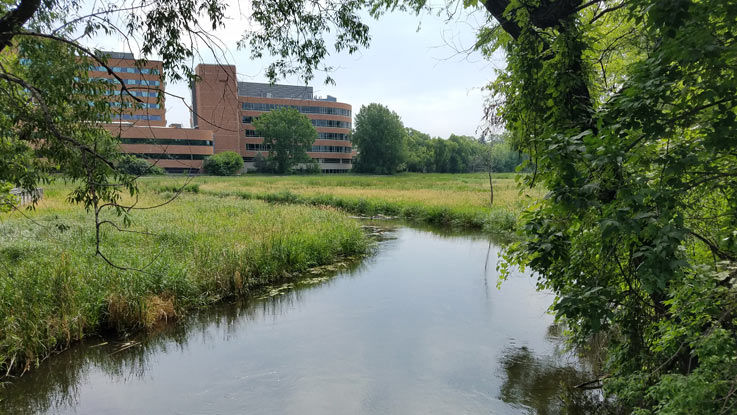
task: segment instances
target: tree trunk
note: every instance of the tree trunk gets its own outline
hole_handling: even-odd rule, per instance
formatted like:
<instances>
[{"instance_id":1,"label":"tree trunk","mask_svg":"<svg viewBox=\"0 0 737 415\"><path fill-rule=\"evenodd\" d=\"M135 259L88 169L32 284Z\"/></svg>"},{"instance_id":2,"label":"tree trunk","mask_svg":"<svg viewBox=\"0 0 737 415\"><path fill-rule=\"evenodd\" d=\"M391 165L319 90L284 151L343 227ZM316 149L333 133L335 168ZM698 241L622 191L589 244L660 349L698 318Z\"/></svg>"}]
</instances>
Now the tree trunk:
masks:
<instances>
[{"instance_id":1,"label":"tree trunk","mask_svg":"<svg viewBox=\"0 0 737 415\"><path fill-rule=\"evenodd\" d=\"M490 208L493 208L494 198L494 193L492 177L492 171L491 167L488 171L489 182L490 190Z\"/></svg>"}]
</instances>

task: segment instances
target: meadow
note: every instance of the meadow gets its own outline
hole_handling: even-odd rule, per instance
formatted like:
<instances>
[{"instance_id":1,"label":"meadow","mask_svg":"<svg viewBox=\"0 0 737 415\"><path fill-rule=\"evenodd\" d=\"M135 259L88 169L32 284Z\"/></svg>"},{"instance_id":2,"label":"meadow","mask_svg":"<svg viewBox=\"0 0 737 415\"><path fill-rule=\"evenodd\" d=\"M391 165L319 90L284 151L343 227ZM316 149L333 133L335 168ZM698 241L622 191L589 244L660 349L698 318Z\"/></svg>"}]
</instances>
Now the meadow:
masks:
<instances>
[{"instance_id":1,"label":"meadow","mask_svg":"<svg viewBox=\"0 0 737 415\"><path fill-rule=\"evenodd\" d=\"M289 205L272 206L266 202L184 193L171 203L159 208L133 211L131 226L122 233L110 226L103 227L101 250L119 269L111 266L95 255L95 229L93 215L64 201L71 188L60 184L45 188L45 199L33 210L0 214L0 376L22 373L69 344L90 334L109 331L119 333L133 332L179 316L192 308L208 305L233 296L245 295L295 278L311 269L365 254L370 248L369 240L359 223L336 209ZM164 201L168 195L149 192L143 189L139 206L155 205Z\"/></svg>"},{"instance_id":2,"label":"meadow","mask_svg":"<svg viewBox=\"0 0 737 415\"><path fill-rule=\"evenodd\" d=\"M460 174L430 174L406 173L392 176L356 175L277 176L251 174L235 177L197 177L186 186L185 190L202 194L289 203L323 206L332 206L356 215L367 216L382 215L395 216L403 219L437 225L467 228L507 236L515 231L518 213L543 195L539 189L527 189L521 192L516 183L514 174L504 173L494 175L494 206L490 208L488 175L482 173ZM146 178L142 182L142 186L155 192L171 192L181 187L188 180L182 177L167 176Z\"/></svg>"}]
</instances>

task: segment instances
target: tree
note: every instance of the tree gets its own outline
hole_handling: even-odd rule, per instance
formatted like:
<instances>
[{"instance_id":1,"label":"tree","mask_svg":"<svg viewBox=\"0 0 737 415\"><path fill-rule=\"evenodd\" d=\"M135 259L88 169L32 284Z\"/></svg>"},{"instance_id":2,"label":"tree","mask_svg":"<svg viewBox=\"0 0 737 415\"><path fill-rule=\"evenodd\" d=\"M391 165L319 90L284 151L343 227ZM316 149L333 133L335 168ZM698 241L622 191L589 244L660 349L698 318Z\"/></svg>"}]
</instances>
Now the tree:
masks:
<instances>
[{"instance_id":1,"label":"tree","mask_svg":"<svg viewBox=\"0 0 737 415\"><path fill-rule=\"evenodd\" d=\"M352 136L352 142L357 148L358 154L354 169L359 172L382 174L394 174L406 160L406 132L398 115L381 104L373 103L366 106L362 106L356 116L355 125L355 130Z\"/></svg>"},{"instance_id":2,"label":"tree","mask_svg":"<svg viewBox=\"0 0 737 415\"><path fill-rule=\"evenodd\" d=\"M554 310L558 318L568 323L573 341L584 346L593 336L608 338L608 359L600 378L586 384L605 388L627 412L733 414L737 405L737 236L737 140L737 76L733 68L737 65L737 4L731 1L707 0L703 2L648 0L620 2L545 2L530 4L490 1L505 33L489 29L482 36L487 52L501 46L507 54L507 68L490 87L495 96L489 114L492 121L500 121L513 133L515 142L529 155L533 173L523 179L528 186L543 185L550 193L525 215L524 240L508 250L507 260L536 271L540 287L555 292Z\"/></svg>"},{"instance_id":3,"label":"tree","mask_svg":"<svg viewBox=\"0 0 737 415\"><path fill-rule=\"evenodd\" d=\"M294 108L280 108L261 115L253 124L257 134L264 137L264 144L268 150L268 161L274 165L274 171L282 174L290 172L298 163L305 163L311 161L307 153L311 148L317 136L317 132L309 119Z\"/></svg>"},{"instance_id":4,"label":"tree","mask_svg":"<svg viewBox=\"0 0 737 415\"><path fill-rule=\"evenodd\" d=\"M407 146L408 152L406 164L407 164L407 170L411 172L433 172L433 160L432 139L429 135L408 127L406 128L407 138Z\"/></svg>"},{"instance_id":5,"label":"tree","mask_svg":"<svg viewBox=\"0 0 737 415\"><path fill-rule=\"evenodd\" d=\"M193 47L204 33L201 24L214 28L222 24L224 4L217 0L196 0L184 3L167 0L158 2L134 1L123 6L113 1L96 2L92 5L75 0L20 0L0 2L0 135L0 188L17 187L29 191L61 174L73 184L68 200L81 204L95 216L96 254L114 268L125 268L111 262L100 250L100 236L103 228L119 229L130 222L129 213L138 207L138 198L131 204L121 203L124 193L134 197L137 191L136 177L118 169L121 159L118 139L103 129L101 124L110 121L114 112L141 103L107 63L107 57L83 45L99 33L116 34L135 39L144 58L156 53L163 60L164 74L169 80L194 80L194 74L187 62L195 54ZM114 84L90 78L87 73L91 65L104 67L116 80ZM0 211L14 208L4 193L0 191ZM116 224L104 211L122 216L121 224ZM115 107L109 103L115 89L119 100Z\"/></svg>"},{"instance_id":6,"label":"tree","mask_svg":"<svg viewBox=\"0 0 737 415\"><path fill-rule=\"evenodd\" d=\"M156 175L164 175L165 173L164 169L156 165L152 164L144 159L130 155L129 155L121 157L122 158L116 168L126 174L133 176Z\"/></svg>"},{"instance_id":7,"label":"tree","mask_svg":"<svg viewBox=\"0 0 737 415\"><path fill-rule=\"evenodd\" d=\"M236 174L242 170L244 166L244 162L242 158L238 153L231 151L225 151L209 157L204 161L203 166L204 171L209 174L221 176L231 176Z\"/></svg>"}]
</instances>

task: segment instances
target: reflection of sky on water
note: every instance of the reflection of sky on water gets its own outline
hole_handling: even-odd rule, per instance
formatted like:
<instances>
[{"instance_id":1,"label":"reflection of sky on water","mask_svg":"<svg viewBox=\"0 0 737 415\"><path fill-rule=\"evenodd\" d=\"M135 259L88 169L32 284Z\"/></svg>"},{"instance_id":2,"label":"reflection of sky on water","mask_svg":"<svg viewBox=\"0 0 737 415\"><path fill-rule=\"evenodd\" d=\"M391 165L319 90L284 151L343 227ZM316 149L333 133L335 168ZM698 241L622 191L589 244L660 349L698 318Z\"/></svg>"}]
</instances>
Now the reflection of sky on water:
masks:
<instances>
[{"instance_id":1,"label":"reflection of sky on water","mask_svg":"<svg viewBox=\"0 0 737 415\"><path fill-rule=\"evenodd\" d=\"M556 379L575 378L576 372L547 358L556 354L556 343L545 337L552 320L546 312L552 296L535 291L535 280L517 273L496 290L498 248L482 238L443 235L400 227L395 239L384 241L378 253L353 270L346 271L333 280L249 304L223 305L194 315L145 337L140 345L112 355L112 345L73 348L0 393L8 401L0 404L19 413L23 407L56 413L102 414L107 413L292 413L303 414L334 413L395 414L430 413L519 413L524 408L542 408L537 402L557 394Z\"/></svg>"}]
</instances>

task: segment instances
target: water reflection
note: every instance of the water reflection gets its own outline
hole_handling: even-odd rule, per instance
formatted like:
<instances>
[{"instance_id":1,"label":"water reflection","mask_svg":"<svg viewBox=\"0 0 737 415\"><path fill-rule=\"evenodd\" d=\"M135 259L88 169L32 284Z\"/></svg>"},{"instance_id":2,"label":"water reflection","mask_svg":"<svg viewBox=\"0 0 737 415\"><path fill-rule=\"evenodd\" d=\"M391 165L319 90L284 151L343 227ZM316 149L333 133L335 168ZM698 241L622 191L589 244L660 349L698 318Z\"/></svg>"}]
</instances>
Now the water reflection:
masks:
<instances>
[{"instance_id":1,"label":"water reflection","mask_svg":"<svg viewBox=\"0 0 737 415\"><path fill-rule=\"evenodd\" d=\"M136 338L113 341L94 338L53 358L0 392L0 413L24 414L29 413L245 413L282 414L357 413L371 414L480 413L511 414L523 412L547 414L567 408L561 403L561 381L587 380L574 367L558 360L560 345L550 336L551 317L545 312L552 299L548 294L536 292L534 278L514 272L498 291L494 286L499 248L483 238L398 228L393 239L385 240L376 255L330 279L316 278L279 291L277 296L216 306Z\"/></svg>"}]
</instances>

